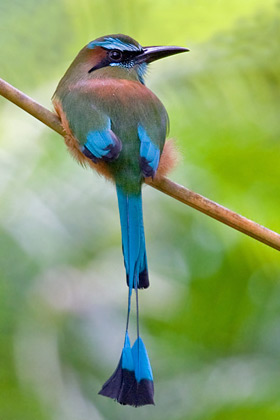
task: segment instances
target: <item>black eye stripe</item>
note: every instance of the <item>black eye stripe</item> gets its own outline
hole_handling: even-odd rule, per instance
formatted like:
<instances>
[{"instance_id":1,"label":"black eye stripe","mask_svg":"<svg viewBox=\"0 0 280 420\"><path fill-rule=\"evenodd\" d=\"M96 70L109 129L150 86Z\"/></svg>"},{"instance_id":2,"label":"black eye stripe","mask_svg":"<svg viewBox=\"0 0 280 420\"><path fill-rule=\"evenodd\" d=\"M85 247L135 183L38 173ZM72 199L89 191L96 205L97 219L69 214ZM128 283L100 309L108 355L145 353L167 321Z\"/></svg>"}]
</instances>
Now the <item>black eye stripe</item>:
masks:
<instances>
[{"instance_id":1,"label":"black eye stripe","mask_svg":"<svg viewBox=\"0 0 280 420\"><path fill-rule=\"evenodd\" d=\"M134 58L138 55L143 53L143 50L139 50L133 51L125 50L109 49L111 50L101 47L108 52L105 58L100 62L93 67L88 70L88 74L96 70L110 65L110 63L123 63L125 64L131 62L133 63ZM110 58L109 54L113 52L112 51L121 53L121 59L117 60L112 58Z\"/></svg>"},{"instance_id":2,"label":"black eye stripe","mask_svg":"<svg viewBox=\"0 0 280 420\"><path fill-rule=\"evenodd\" d=\"M112 50L108 50L108 58L113 61L129 61L133 59L135 57L143 52L144 51L138 51L120 50L114 49ZM119 53L119 57L118 55Z\"/></svg>"}]
</instances>

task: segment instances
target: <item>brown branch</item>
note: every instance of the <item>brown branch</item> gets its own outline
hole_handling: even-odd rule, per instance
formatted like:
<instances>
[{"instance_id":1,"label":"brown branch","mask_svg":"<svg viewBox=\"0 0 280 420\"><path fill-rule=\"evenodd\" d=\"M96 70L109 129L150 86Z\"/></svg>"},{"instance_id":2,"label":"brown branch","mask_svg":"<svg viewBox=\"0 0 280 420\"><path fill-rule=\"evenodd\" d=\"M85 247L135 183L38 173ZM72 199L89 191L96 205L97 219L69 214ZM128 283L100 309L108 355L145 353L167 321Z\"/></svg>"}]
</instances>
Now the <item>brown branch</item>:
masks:
<instances>
[{"instance_id":1,"label":"brown branch","mask_svg":"<svg viewBox=\"0 0 280 420\"><path fill-rule=\"evenodd\" d=\"M147 184L170 196L231 227L267 245L280 251L280 235L212 201L180 185L173 182L165 177L156 177L154 181L146 180ZM0 94L54 130L61 135L63 135L63 130L58 117L53 113L3 80L0 78Z\"/></svg>"}]
</instances>

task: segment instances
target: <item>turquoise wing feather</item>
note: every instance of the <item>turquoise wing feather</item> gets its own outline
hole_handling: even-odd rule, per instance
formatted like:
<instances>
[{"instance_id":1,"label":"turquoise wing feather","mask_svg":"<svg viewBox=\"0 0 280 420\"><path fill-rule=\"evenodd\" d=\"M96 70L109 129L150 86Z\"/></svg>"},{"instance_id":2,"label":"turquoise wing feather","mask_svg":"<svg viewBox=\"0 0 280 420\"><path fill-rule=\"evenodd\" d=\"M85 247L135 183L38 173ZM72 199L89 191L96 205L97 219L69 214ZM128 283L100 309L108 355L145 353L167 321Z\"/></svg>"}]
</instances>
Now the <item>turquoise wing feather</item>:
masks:
<instances>
[{"instance_id":1,"label":"turquoise wing feather","mask_svg":"<svg viewBox=\"0 0 280 420\"><path fill-rule=\"evenodd\" d=\"M98 160L103 160L109 162L117 159L119 155L122 148L122 144L120 140L114 133L111 129L111 122L108 117L108 122L107 127L101 130L92 130L87 133L87 140L82 149L82 151L85 155L87 157L91 159L95 162L98 162Z\"/></svg>"},{"instance_id":2,"label":"turquoise wing feather","mask_svg":"<svg viewBox=\"0 0 280 420\"><path fill-rule=\"evenodd\" d=\"M63 99L63 106L69 121L70 129L78 141L82 152L89 158L96 162L99 160L111 161L118 158L119 155L122 148L122 144L120 140L111 129L111 120L109 116L96 107L90 96L86 94L82 95L74 91L70 91ZM70 118L72 114L74 117Z\"/></svg>"},{"instance_id":3,"label":"turquoise wing feather","mask_svg":"<svg viewBox=\"0 0 280 420\"><path fill-rule=\"evenodd\" d=\"M160 150L158 146L152 141L144 127L140 123L138 126L138 134L140 141L140 165L142 173L144 177L154 177L157 170L159 164L160 154Z\"/></svg>"}]
</instances>

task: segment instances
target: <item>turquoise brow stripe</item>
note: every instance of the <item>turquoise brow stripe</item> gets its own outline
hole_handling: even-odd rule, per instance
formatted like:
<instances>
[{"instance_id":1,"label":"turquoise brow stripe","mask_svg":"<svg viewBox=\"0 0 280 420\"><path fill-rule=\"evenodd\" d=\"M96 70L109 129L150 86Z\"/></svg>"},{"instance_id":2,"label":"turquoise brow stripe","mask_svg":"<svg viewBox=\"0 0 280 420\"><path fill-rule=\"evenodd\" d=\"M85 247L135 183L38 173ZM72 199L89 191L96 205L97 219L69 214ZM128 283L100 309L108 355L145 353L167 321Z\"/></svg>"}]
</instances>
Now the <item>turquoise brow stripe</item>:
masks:
<instances>
[{"instance_id":1,"label":"turquoise brow stripe","mask_svg":"<svg viewBox=\"0 0 280 420\"><path fill-rule=\"evenodd\" d=\"M106 38L102 41L93 41L88 44L88 48L92 49L98 46L108 49L118 49L122 51L141 51L141 49L140 45L136 46L132 44L128 44L116 38Z\"/></svg>"}]
</instances>

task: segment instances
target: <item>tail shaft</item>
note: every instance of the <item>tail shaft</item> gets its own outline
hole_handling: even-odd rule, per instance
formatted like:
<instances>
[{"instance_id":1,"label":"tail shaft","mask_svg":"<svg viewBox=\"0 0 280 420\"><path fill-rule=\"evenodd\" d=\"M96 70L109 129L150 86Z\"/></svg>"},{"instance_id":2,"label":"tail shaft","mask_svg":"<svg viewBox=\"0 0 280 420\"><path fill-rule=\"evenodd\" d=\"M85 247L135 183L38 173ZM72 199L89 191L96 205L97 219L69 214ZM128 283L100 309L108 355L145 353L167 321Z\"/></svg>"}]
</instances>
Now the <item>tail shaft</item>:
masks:
<instances>
[{"instance_id":1,"label":"tail shaft","mask_svg":"<svg viewBox=\"0 0 280 420\"><path fill-rule=\"evenodd\" d=\"M137 194L128 194L123 192L121 188L117 186L118 203L119 207L122 236L122 246L127 277L127 283L130 290L136 286L139 288L146 288L149 286L149 282L147 262L145 240L142 209L142 198L141 191Z\"/></svg>"}]
</instances>

